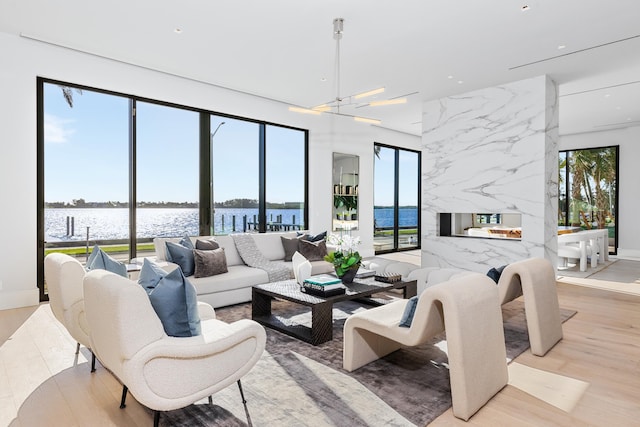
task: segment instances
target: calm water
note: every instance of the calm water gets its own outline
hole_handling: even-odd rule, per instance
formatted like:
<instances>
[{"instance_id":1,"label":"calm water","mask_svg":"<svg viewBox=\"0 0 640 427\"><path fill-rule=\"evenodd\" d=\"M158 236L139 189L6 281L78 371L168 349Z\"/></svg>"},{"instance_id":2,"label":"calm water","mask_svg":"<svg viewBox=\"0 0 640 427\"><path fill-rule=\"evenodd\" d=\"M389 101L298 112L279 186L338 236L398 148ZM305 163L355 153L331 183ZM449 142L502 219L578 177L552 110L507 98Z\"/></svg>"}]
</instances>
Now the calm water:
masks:
<instances>
[{"instance_id":1,"label":"calm water","mask_svg":"<svg viewBox=\"0 0 640 427\"><path fill-rule=\"evenodd\" d=\"M49 242L75 240L85 240L87 236L87 227L89 227L89 240L122 239L128 238L129 226L128 209L124 208L92 209L75 209L45 209L45 240ZM199 235L198 214L198 209L145 208L136 210L138 238L171 236L194 235ZM243 231L243 217L247 214L247 222L253 223L253 216L258 214L258 209L239 209L217 208L214 216L215 234L233 233L232 223L234 214L236 218L236 231ZM303 218L303 211L295 209L270 209L267 215L267 222L277 222L278 215L282 215L282 223L289 224L300 224ZM67 217L73 218L74 228L73 236L67 236Z\"/></svg>"},{"instance_id":2,"label":"calm water","mask_svg":"<svg viewBox=\"0 0 640 427\"><path fill-rule=\"evenodd\" d=\"M394 224L393 219L393 208L374 208L374 216L376 227L393 227ZM417 227L418 221L418 216L419 212L417 208L399 208L399 227L413 226Z\"/></svg>"},{"instance_id":3,"label":"calm water","mask_svg":"<svg viewBox=\"0 0 640 427\"><path fill-rule=\"evenodd\" d=\"M117 208L103 209L45 209L45 240L49 242L86 239L88 226L90 240L123 239L128 238L128 208ZM199 235L198 209L145 208L137 210L137 224L138 238L147 238L163 236ZM258 209L237 209L217 208L214 216L215 234L233 233L232 218L236 217L236 231L243 231L243 216L247 215L247 221L251 223L258 213ZM277 222L278 215L282 215L282 224L301 224L304 211L295 209L268 210L267 218L268 222ZM374 214L377 227L393 227L393 208L375 208ZM399 226L417 226L417 208L399 209ZM73 218L74 231L73 236L67 235L67 217Z\"/></svg>"}]
</instances>

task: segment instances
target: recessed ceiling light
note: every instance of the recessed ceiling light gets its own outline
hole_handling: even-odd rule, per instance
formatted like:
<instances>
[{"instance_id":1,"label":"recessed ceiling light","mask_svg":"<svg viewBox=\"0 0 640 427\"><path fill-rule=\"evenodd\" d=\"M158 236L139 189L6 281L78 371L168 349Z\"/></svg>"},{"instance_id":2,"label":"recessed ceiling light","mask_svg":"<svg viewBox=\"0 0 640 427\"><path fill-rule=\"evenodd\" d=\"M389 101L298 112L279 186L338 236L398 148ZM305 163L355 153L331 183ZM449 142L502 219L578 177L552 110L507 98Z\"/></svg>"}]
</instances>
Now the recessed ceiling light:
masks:
<instances>
[{"instance_id":1,"label":"recessed ceiling light","mask_svg":"<svg viewBox=\"0 0 640 427\"><path fill-rule=\"evenodd\" d=\"M560 50L565 49L566 47L566 45L561 45L563 44L559 45L558 45L557 49Z\"/></svg>"},{"instance_id":2,"label":"recessed ceiling light","mask_svg":"<svg viewBox=\"0 0 640 427\"><path fill-rule=\"evenodd\" d=\"M453 79L453 77L454 76L450 75L446 78L451 79Z\"/></svg>"},{"instance_id":3,"label":"recessed ceiling light","mask_svg":"<svg viewBox=\"0 0 640 427\"><path fill-rule=\"evenodd\" d=\"M631 121L632 120L629 116L629 118L627 118L627 121Z\"/></svg>"},{"instance_id":4,"label":"recessed ceiling light","mask_svg":"<svg viewBox=\"0 0 640 427\"><path fill-rule=\"evenodd\" d=\"M460 84L464 83L464 81L460 80L459 79L457 83Z\"/></svg>"},{"instance_id":5,"label":"recessed ceiling light","mask_svg":"<svg viewBox=\"0 0 640 427\"><path fill-rule=\"evenodd\" d=\"M524 5L521 7L521 11L524 12L529 10L530 8L530 6L528 5Z\"/></svg>"},{"instance_id":6,"label":"recessed ceiling light","mask_svg":"<svg viewBox=\"0 0 640 427\"><path fill-rule=\"evenodd\" d=\"M606 98L608 98L612 95L608 94L605 94L604 97Z\"/></svg>"},{"instance_id":7,"label":"recessed ceiling light","mask_svg":"<svg viewBox=\"0 0 640 427\"><path fill-rule=\"evenodd\" d=\"M618 106L617 105L616 110L621 110L621 108L622 107Z\"/></svg>"},{"instance_id":8,"label":"recessed ceiling light","mask_svg":"<svg viewBox=\"0 0 640 427\"><path fill-rule=\"evenodd\" d=\"M180 28L175 28L174 31L176 34L180 34L182 33L182 29Z\"/></svg>"},{"instance_id":9,"label":"recessed ceiling light","mask_svg":"<svg viewBox=\"0 0 640 427\"><path fill-rule=\"evenodd\" d=\"M322 82L326 82L327 80L327 78L325 77L321 77L320 80Z\"/></svg>"}]
</instances>

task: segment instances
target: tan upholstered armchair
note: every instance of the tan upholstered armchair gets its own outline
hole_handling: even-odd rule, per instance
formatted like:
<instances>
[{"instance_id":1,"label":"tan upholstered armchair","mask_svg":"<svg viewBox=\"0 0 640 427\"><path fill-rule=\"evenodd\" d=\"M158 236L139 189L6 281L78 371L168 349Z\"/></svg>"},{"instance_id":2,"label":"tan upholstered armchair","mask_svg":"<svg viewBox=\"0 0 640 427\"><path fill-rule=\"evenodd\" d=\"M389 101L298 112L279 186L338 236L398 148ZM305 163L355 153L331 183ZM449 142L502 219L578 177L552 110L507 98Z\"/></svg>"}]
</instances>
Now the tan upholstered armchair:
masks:
<instances>
[{"instance_id":1,"label":"tan upholstered armchair","mask_svg":"<svg viewBox=\"0 0 640 427\"><path fill-rule=\"evenodd\" d=\"M160 411L166 411L182 408L237 382L244 402L240 380L257 363L265 348L266 334L263 327L252 320L244 319L228 324L211 316L201 321L202 334L198 336L179 338L167 336L145 290L137 283L107 271L95 270L86 274L84 281L85 305L88 323L91 330L91 344L96 356L123 384L121 407L124 407L127 390L142 404L155 411L154 425L158 424ZM213 309L208 305L209 313L214 314Z\"/></svg>"},{"instance_id":2,"label":"tan upholstered armchair","mask_svg":"<svg viewBox=\"0 0 640 427\"><path fill-rule=\"evenodd\" d=\"M83 296L83 282L85 271L81 263L71 256L60 253L51 253L45 257L44 266L45 281L47 285L50 304L53 313L57 320L63 324L71 336L77 341L76 353L77 355L81 344L90 349L89 328L85 316Z\"/></svg>"}]
</instances>

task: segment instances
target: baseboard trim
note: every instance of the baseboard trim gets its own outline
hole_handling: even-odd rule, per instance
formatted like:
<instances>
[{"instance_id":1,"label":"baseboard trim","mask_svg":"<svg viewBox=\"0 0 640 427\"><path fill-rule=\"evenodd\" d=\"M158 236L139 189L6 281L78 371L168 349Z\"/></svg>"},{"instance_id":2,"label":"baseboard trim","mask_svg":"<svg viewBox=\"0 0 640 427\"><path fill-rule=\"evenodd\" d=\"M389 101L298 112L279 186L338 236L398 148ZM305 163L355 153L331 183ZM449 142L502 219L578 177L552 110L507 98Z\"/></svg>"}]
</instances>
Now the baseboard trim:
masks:
<instances>
[{"instance_id":1,"label":"baseboard trim","mask_svg":"<svg viewBox=\"0 0 640 427\"><path fill-rule=\"evenodd\" d=\"M24 307L38 305L39 303L39 290L37 289L30 290L12 291L8 290L0 291L0 310L4 310Z\"/></svg>"},{"instance_id":2,"label":"baseboard trim","mask_svg":"<svg viewBox=\"0 0 640 427\"><path fill-rule=\"evenodd\" d=\"M616 258L623 259L629 259L636 260L640 259L640 250L632 249L621 249L619 248L617 252Z\"/></svg>"}]
</instances>

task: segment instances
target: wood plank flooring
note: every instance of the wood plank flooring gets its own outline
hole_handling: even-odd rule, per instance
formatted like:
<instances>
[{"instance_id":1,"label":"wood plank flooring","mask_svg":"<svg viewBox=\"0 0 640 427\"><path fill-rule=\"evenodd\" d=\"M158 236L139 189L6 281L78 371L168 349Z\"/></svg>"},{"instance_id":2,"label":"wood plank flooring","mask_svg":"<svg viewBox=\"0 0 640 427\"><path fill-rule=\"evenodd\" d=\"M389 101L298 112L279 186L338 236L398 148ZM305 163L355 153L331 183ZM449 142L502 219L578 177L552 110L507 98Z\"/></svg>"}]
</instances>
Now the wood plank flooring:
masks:
<instances>
[{"instance_id":1,"label":"wood plank flooring","mask_svg":"<svg viewBox=\"0 0 640 427\"><path fill-rule=\"evenodd\" d=\"M450 409L430 425L511 426L640 426L640 296L626 294L562 283L558 283L558 293L561 307L577 310L577 314L563 325L564 339L544 357L533 356L528 350L514 361L531 368L589 383L587 389L581 394L570 412L566 412L511 385L507 386L466 423L453 417ZM79 357L74 354L75 343L53 316L47 303L34 307L0 311L0 426L24 427L39 426L151 426L153 415L129 396L125 411L118 408L122 386L101 366L93 376L89 372L89 352L82 347Z\"/></svg>"}]
</instances>

